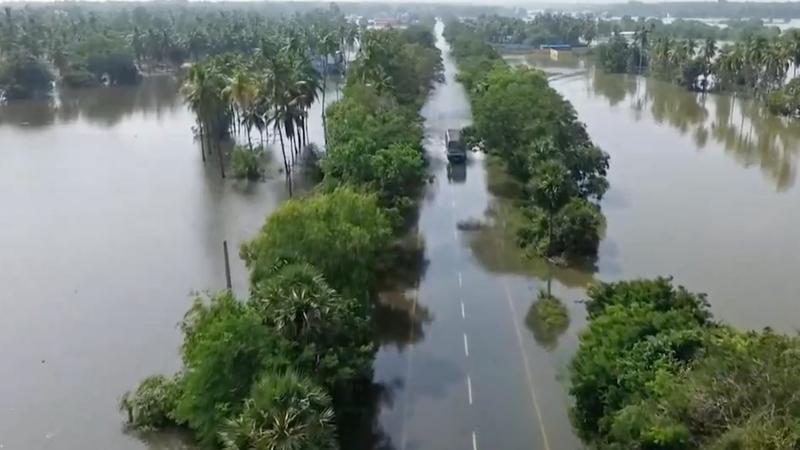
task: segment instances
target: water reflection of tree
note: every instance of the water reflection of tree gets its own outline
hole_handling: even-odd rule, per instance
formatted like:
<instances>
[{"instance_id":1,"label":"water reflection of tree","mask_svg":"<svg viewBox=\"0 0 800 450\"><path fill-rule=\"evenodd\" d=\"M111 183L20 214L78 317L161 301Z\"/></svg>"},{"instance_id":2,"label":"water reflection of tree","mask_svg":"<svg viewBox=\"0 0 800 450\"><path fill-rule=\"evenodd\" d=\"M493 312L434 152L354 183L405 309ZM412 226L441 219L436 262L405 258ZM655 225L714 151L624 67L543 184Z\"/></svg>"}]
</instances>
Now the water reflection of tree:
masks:
<instances>
[{"instance_id":1,"label":"water reflection of tree","mask_svg":"<svg viewBox=\"0 0 800 450\"><path fill-rule=\"evenodd\" d=\"M591 73L592 94L605 97L613 107L628 98L629 105L637 116L643 112L643 105L649 104L650 115L658 124L665 124L679 131L681 135L689 135L700 150L708 145L709 138L721 146L736 162L745 167L757 166L780 192L791 188L795 183L797 158L800 150L800 126L793 121L772 115L756 101L727 94L705 95L690 92L666 82L650 78L639 78L638 83L632 83L629 76L606 74L594 69ZM644 92L639 92L636 84L644 84Z\"/></svg>"},{"instance_id":2,"label":"water reflection of tree","mask_svg":"<svg viewBox=\"0 0 800 450\"><path fill-rule=\"evenodd\" d=\"M376 328L376 334L378 345L383 346L392 345L401 350L410 344L424 340L424 327L432 321L433 317L428 308L417 302L417 292L414 288L406 291L389 291L381 293L379 300L375 305L372 315Z\"/></svg>"},{"instance_id":3,"label":"water reflection of tree","mask_svg":"<svg viewBox=\"0 0 800 450\"><path fill-rule=\"evenodd\" d=\"M526 316L525 321L526 325L533 335L536 342L548 351L552 351L557 347L560 336L564 334L569 327L570 321L567 309L560 300L546 293L540 293L539 298L533 302Z\"/></svg>"},{"instance_id":4,"label":"water reflection of tree","mask_svg":"<svg viewBox=\"0 0 800 450\"><path fill-rule=\"evenodd\" d=\"M154 114L159 118L163 113L173 111L183 105L178 93L177 82L173 77L163 76L146 78L139 86L120 86L61 91L54 98L46 99L14 102L0 107L0 123L14 126L39 127L51 125L57 122L68 123L81 119L98 126L107 127L114 126L126 117L139 113L146 115Z\"/></svg>"},{"instance_id":5,"label":"water reflection of tree","mask_svg":"<svg viewBox=\"0 0 800 450\"><path fill-rule=\"evenodd\" d=\"M534 277L541 280L545 280L551 277L567 287L584 287L593 281L593 275L597 270L592 261L567 267L554 267L544 259L527 255L507 236L507 231L497 224L489 224L474 231L463 231L467 238L472 253L484 268L492 273L521 275Z\"/></svg>"},{"instance_id":6,"label":"water reflection of tree","mask_svg":"<svg viewBox=\"0 0 800 450\"><path fill-rule=\"evenodd\" d=\"M393 345L400 349L424 339L424 326L430 323L433 318L428 308L418 303L418 286L428 267L429 262L425 256L424 243L418 236L410 235L407 239L393 247L389 252L394 257L387 274L382 277L379 295L372 312L373 319L376 329L376 338L378 346Z\"/></svg>"}]
</instances>

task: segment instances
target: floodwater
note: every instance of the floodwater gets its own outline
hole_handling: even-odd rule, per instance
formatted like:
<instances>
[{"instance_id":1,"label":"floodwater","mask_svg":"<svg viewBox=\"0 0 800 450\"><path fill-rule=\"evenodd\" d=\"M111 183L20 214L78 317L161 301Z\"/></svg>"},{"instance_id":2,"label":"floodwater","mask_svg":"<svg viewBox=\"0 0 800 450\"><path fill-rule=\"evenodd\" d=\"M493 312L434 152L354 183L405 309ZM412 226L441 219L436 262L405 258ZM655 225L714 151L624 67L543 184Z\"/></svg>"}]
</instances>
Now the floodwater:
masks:
<instances>
[{"instance_id":1,"label":"floodwater","mask_svg":"<svg viewBox=\"0 0 800 450\"><path fill-rule=\"evenodd\" d=\"M573 450L580 447L567 418L567 396L560 380L569 354L553 351L557 341L538 342L533 330L527 327L526 317L538 291L544 284L536 275L536 265L526 262L498 236L482 231L459 231L459 222L482 219L493 201L487 190L487 173L483 157L472 153L466 165L448 165L444 155L444 133L449 128L459 128L471 123L471 114L468 99L462 86L455 80L456 68L447 44L439 34L437 44L443 50L446 81L433 92L424 108L426 147L434 180L427 190L420 212L419 231L426 244L424 270L415 286L393 301L396 308L407 311L412 320L406 340L389 343L380 348L375 367L376 379L388 391L379 416L379 423L385 439L381 447L402 450L441 449L512 449ZM580 297L580 290L557 285L555 293L574 300ZM540 265L538 275L546 275L546 269ZM579 326L581 321L575 320L571 328Z\"/></svg>"},{"instance_id":2,"label":"floodwater","mask_svg":"<svg viewBox=\"0 0 800 450\"><path fill-rule=\"evenodd\" d=\"M596 278L604 280L670 275L691 290L707 293L715 316L739 327L757 329L768 326L789 333L800 326L800 311L797 307L797 271L800 266L800 209L800 187L796 186L800 149L800 123L771 115L755 102L726 94L699 95L656 79L603 73L574 58L556 62L536 56L527 60L552 74L551 85L571 101L594 141L611 155L610 190L602 205L609 225L601 245Z\"/></svg>"},{"instance_id":3,"label":"floodwater","mask_svg":"<svg viewBox=\"0 0 800 450\"><path fill-rule=\"evenodd\" d=\"M140 86L63 92L53 101L23 102L0 106L0 263L3 298L0 333L0 448L11 450L62 449L66 450L109 449L182 448L180 441L161 435L144 442L122 432L123 417L115 411L118 397L151 373L173 373L178 367L179 330L175 327L191 303L191 292L225 288L222 241L229 240L234 290L243 295L247 290L247 274L238 254L239 244L255 234L271 210L289 196L282 175L275 174L264 183L248 183L221 179L214 154L205 167L191 130L195 120L177 93L177 81L169 76L147 78ZM321 141L320 109L317 105L311 112L311 141ZM335 100L333 85L327 99ZM274 159L273 168L283 165Z\"/></svg>"},{"instance_id":4,"label":"floodwater","mask_svg":"<svg viewBox=\"0 0 800 450\"><path fill-rule=\"evenodd\" d=\"M444 130L470 124L469 103L440 33L436 44L444 51L446 81L437 87L423 111L432 180L421 203L418 230L426 245L422 269L409 288L384 294L377 312L382 344L375 363L375 382L380 386L372 432L353 449L512 449L573 450L581 447L567 419L566 368L586 318L580 301L589 282L668 274L692 290L707 292L716 316L741 327L793 330L800 321L793 280L800 256L797 168L800 128L768 115L751 102L725 95L694 95L666 83L630 76L604 75L577 61L519 61L541 66L552 74L551 84L572 102L595 142L611 154L610 190L602 205L609 224L593 271L556 269L521 256L503 233L485 225L500 202L490 194L486 160L474 153L466 165L449 165L444 157ZM0 107L0 240L4 306L0 324L0 449L185 449L183 441L167 434L145 439L124 434L116 399L149 373L171 373L178 367L179 321L191 301L191 291L224 288L222 241L228 239L233 250L233 285L240 294L247 292L246 271L235 253L240 243L254 235L268 213L289 196L280 174L261 184L221 180L213 156L204 167L190 130L195 120L177 95L175 79L155 76L136 88L113 88L61 93L55 101L17 103ZM568 328L554 335L539 328L531 313L537 292L550 284L572 313ZM322 134L317 120L311 124L312 140Z\"/></svg>"}]
</instances>

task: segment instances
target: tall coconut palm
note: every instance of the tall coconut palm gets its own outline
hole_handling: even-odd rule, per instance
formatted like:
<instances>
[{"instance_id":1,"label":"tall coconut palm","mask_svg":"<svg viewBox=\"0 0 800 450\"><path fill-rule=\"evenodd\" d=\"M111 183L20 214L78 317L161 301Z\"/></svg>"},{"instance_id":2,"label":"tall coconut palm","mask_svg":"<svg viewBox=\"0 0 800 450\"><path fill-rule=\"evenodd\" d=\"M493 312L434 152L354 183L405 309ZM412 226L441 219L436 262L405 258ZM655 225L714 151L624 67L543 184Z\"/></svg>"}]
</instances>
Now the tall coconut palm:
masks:
<instances>
[{"instance_id":1,"label":"tall coconut palm","mask_svg":"<svg viewBox=\"0 0 800 450\"><path fill-rule=\"evenodd\" d=\"M322 117L324 140L325 145L327 146L327 133L326 110L326 96L328 72L328 57L331 55L336 53L338 45L334 32L326 30L323 30L318 39L317 54L322 57L323 62L322 65Z\"/></svg>"},{"instance_id":2,"label":"tall coconut palm","mask_svg":"<svg viewBox=\"0 0 800 450\"><path fill-rule=\"evenodd\" d=\"M705 41L701 50L701 55L703 62L703 79L702 84L704 93L708 90L709 77L712 71L712 65L717 52L717 43L712 37L708 37Z\"/></svg>"},{"instance_id":3,"label":"tall coconut palm","mask_svg":"<svg viewBox=\"0 0 800 450\"><path fill-rule=\"evenodd\" d=\"M201 136L201 152L205 162L205 155L203 142L205 142L209 151L213 150L214 144L220 132L219 127L220 119L225 113L227 106L222 93L224 89L224 80L213 64L197 64L192 67L181 89L188 105L196 114ZM221 174L224 179L225 174L222 150L218 147L218 152Z\"/></svg>"},{"instance_id":4,"label":"tall coconut palm","mask_svg":"<svg viewBox=\"0 0 800 450\"><path fill-rule=\"evenodd\" d=\"M223 92L231 101L231 105L240 124L245 125L249 149L252 151L253 147L251 137L251 131L256 119L253 115L255 111L255 105L258 94L258 87L252 75L245 69L240 67L229 80Z\"/></svg>"}]
</instances>

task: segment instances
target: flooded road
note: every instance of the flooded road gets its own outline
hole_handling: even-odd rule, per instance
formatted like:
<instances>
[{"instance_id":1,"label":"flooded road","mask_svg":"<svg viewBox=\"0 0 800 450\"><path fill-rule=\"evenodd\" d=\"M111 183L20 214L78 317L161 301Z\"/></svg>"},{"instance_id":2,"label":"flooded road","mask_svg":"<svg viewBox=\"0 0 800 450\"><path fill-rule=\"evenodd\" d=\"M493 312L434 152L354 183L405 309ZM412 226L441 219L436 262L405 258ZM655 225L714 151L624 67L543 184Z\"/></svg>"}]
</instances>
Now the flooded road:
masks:
<instances>
[{"instance_id":1,"label":"flooded road","mask_svg":"<svg viewBox=\"0 0 800 450\"><path fill-rule=\"evenodd\" d=\"M221 180L214 156L205 167L191 131L194 119L177 94L176 80L170 77L152 77L136 87L87 90L62 94L56 102L22 102L0 107L0 223L0 258L3 308L0 323L0 448L11 450L61 449L66 450L172 448L167 437L155 438L149 445L122 433L123 417L115 412L118 397L151 373L173 373L178 367L179 332L176 325L190 305L192 291L225 288L222 241L227 239L231 245L234 289L242 294L247 292L247 272L237 256L239 243L253 236L271 210L288 196L281 174L260 184ZM311 111L310 131L313 141L320 141L319 105ZM336 100L333 90L327 98Z\"/></svg>"},{"instance_id":2,"label":"flooded road","mask_svg":"<svg viewBox=\"0 0 800 450\"><path fill-rule=\"evenodd\" d=\"M603 74L573 58L558 63L537 57L526 61L555 75L550 84L572 102L594 141L611 155L610 183L612 187L602 205L609 225L601 245L596 278L609 280L669 274L693 291L707 292L715 315L739 327L759 329L768 326L790 333L800 326L796 279L800 262L800 186L796 186L800 151L800 124L770 115L755 102L725 94L700 96L659 80L631 76Z\"/></svg>"},{"instance_id":3,"label":"flooded road","mask_svg":"<svg viewBox=\"0 0 800 450\"><path fill-rule=\"evenodd\" d=\"M380 422L394 449L510 449L573 450L581 446L572 433L566 412L567 398L557 378L567 360L545 343L537 343L533 332L526 327L526 316L542 282L532 275L529 266L502 239L479 232L459 230L459 222L482 219L492 200L487 190L487 173L482 155L472 154L467 165L448 165L444 153L444 137L446 129L463 127L471 122L469 102L463 88L455 79L457 70L446 43L439 33L437 44L443 51L446 81L437 87L424 108L426 147L435 181L431 184L422 203L419 230L426 243L426 265L417 287L406 292L406 308L415 320L416 326L409 329L407 342L382 346L376 362L376 379L390 389L390 401L383 405ZM556 293L578 298L580 289L559 288Z\"/></svg>"}]
</instances>

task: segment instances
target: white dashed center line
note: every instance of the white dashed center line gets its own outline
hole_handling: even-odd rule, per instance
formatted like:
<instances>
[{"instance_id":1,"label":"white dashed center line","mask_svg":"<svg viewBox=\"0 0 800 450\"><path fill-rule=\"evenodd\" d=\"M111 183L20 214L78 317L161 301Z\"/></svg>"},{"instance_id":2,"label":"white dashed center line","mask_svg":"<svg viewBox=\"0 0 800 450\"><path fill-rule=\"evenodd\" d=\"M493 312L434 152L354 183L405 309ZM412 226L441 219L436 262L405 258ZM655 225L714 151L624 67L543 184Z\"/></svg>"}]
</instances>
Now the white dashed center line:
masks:
<instances>
[{"instance_id":1,"label":"white dashed center line","mask_svg":"<svg viewBox=\"0 0 800 450\"><path fill-rule=\"evenodd\" d=\"M469 353L468 340L466 333L463 334L464 344L464 348L465 354L468 358L469 357Z\"/></svg>"},{"instance_id":2,"label":"white dashed center line","mask_svg":"<svg viewBox=\"0 0 800 450\"><path fill-rule=\"evenodd\" d=\"M465 306L462 300L461 303L461 313L462 319L465 319Z\"/></svg>"},{"instance_id":3,"label":"white dashed center line","mask_svg":"<svg viewBox=\"0 0 800 450\"><path fill-rule=\"evenodd\" d=\"M472 405L473 403L472 387L471 380L470 376L468 374L467 378L467 382L468 398L469 404Z\"/></svg>"}]
</instances>

